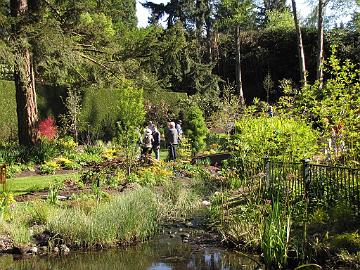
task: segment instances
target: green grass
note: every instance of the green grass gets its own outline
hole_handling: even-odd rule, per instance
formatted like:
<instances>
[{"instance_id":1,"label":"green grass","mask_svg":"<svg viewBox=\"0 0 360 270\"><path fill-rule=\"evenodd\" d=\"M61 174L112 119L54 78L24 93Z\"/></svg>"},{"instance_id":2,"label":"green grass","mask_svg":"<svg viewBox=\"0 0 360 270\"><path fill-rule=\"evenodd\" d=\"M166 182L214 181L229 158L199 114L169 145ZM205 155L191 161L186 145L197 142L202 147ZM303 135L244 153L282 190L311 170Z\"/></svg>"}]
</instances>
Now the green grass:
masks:
<instances>
[{"instance_id":1,"label":"green grass","mask_svg":"<svg viewBox=\"0 0 360 270\"><path fill-rule=\"evenodd\" d=\"M166 160L168 156L168 152L167 148L163 148L161 149L160 150L160 160Z\"/></svg>"},{"instance_id":2,"label":"green grass","mask_svg":"<svg viewBox=\"0 0 360 270\"><path fill-rule=\"evenodd\" d=\"M58 208L50 217L47 224L49 230L55 234L62 236L64 242L68 245L72 246L91 247L100 244L104 246L112 245L118 243L129 243L133 241L143 241L156 232L159 220L159 204L156 194L148 189L143 188L113 198L109 202L101 203L92 208L89 213L80 208L73 208L69 209L63 208Z\"/></svg>"},{"instance_id":3,"label":"green grass","mask_svg":"<svg viewBox=\"0 0 360 270\"><path fill-rule=\"evenodd\" d=\"M7 187L9 191L14 193L14 195L19 195L42 190L47 189L54 183L57 181L62 182L67 179L72 179L77 180L79 176L77 173L69 173L71 174L51 175L39 176L35 176L16 178L9 179L7 182Z\"/></svg>"}]
</instances>

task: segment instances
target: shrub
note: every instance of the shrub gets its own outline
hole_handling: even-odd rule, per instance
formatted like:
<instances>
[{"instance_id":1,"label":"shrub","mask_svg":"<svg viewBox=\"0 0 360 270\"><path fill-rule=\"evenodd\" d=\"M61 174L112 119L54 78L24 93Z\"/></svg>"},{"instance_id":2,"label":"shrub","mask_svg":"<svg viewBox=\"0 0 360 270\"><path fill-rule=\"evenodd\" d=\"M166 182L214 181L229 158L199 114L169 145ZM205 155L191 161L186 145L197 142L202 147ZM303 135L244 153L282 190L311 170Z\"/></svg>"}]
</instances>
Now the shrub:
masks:
<instances>
[{"instance_id":1,"label":"shrub","mask_svg":"<svg viewBox=\"0 0 360 270\"><path fill-rule=\"evenodd\" d=\"M290 114L295 115L300 115L306 120L312 122L313 126L323 132L324 141L327 142L329 138L335 139L336 148L339 148L335 152L333 147L327 149L330 158L334 161L341 160L352 165L358 165L360 161L360 140L359 134L360 122L359 111L360 97L359 93L360 89L360 71L359 67L348 60L341 62L336 55L336 49L334 46L332 54L325 65L325 70L328 78L320 91L318 82L303 88L299 92L290 87L279 101L281 107Z\"/></svg>"},{"instance_id":2,"label":"shrub","mask_svg":"<svg viewBox=\"0 0 360 270\"><path fill-rule=\"evenodd\" d=\"M154 91L152 87L151 91L144 91L145 108L146 114L146 119L156 124L160 127L166 123L168 119L172 119L181 113L182 108L183 110L182 101L187 100L187 94L178 92L171 92L160 90Z\"/></svg>"},{"instance_id":3,"label":"shrub","mask_svg":"<svg viewBox=\"0 0 360 270\"><path fill-rule=\"evenodd\" d=\"M205 139L208 132L203 114L203 113L200 108L196 105L192 105L186 110L185 115L185 120L184 127L186 136L189 138L192 148L193 153L195 153L201 150L205 147Z\"/></svg>"},{"instance_id":4,"label":"shrub","mask_svg":"<svg viewBox=\"0 0 360 270\"><path fill-rule=\"evenodd\" d=\"M171 171L157 163L153 165L153 166L141 168L137 173L137 177L131 178L131 180L136 182L142 185L148 186L152 186L154 185L163 183L167 181L172 174L172 171Z\"/></svg>"},{"instance_id":5,"label":"shrub","mask_svg":"<svg viewBox=\"0 0 360 270\"><path fill-rule=\"evenodd\" d=\"M61 138L56 141L57 146L61 154L65 155L69 155L76 152L78 145L71 136L66 136L62 138Z\"/></svg>"},{"instance_id":6,"label":"shrub","mask_svg":"<svg viewBox=\"0 0 360 270\"><path fill-rule=\"evenodd\" d=\"M4 192L0 192L0 220L7 219L9 218L10 212L13 207L15 207L15 201L12 193Z\"/></svg>"},{"instance_id":7,"label":"shrub","mask_svg":"<svg viewBox=\"0 0 360 270\"><path fill-rule=\"evenodd\" d=\"M53 117L49 117L45 119L40 121L39 120L39 125L38 129L39 135L40 137L44 137L48 139L49 140L54 140L57 135L57 129L54 118L53 120Z\"/></svg>"},{"instance_id":8,"label":"shrub","mask_svg":"<svg viewBox=\"0 0 360 270\"><path fill-rule=\"evenodd\" d=\"M310 158L317 152L317 132L313 130L310 126L306 125L304 121L293 118L287 118L278 116L272 117L262 116L258 117L252 116L247 116L237 121L235 125L235 134L230 143L230 147L233 151L235 156L241 160L246 160L260 162L263 158L267 156L281 160L293 160L298 161L304 158Z\"/></svg>"},{"instance_id":9,"label":"shrub","mask_svg":"<svg viewBox=\"0 0 360 270\"><path fill-rule=\"evenodd\" d=\"M50 162L46 162L40 166L40 173L43 174L55 174L56 170L60 169L60 167L58 163L54 161L48 161Z\"/></svg>"},{"instance_id":10,"label":"shrub","mask_svg":"<svg viewBox=\"0 0 360 270\"><path fill-rule=\"evenodd\" d=\"M61 168L62 168L70 170L76 169L80 168L80 165L69 159L64 157L59 157L54 160Z\"/></svg>"},{"instance_id":11,"label":"shrub","mask_svg":"<svg viewBox=\"0 0 360 270\"><path fill-rule=\"evenodd\" d=\"M332 242L335 248L339 249L343 249L353 253L359 252L360 248L360 237L359 233L355 232L353 233L345 233L335 236L335 238Z\"/></svg>"}]
</instances>

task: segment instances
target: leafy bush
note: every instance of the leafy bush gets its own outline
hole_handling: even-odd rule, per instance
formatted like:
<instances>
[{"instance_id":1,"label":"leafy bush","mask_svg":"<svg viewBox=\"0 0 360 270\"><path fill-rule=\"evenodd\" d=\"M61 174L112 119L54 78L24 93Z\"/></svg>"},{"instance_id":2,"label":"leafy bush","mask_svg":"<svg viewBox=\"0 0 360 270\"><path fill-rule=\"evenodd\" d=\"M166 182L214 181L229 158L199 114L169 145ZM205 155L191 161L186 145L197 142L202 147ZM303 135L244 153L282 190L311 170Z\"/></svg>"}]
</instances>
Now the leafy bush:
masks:
<instances>
[{"instance_id":1,"label":"leafy bush","mask_svg":"<svg viewBox=\"0 0 360 270\"><path fill-rule=\"evenodd\" d=\"M101 160L101 156L96 154L91 154L84 152L80 152L80 153L69 155L68 158L81 165L84 165L95 162L96 163L100 162Z\"/></svg>"},{"instance_id":2,"label":"leafy bush","mask_svg":"<svg viewBox=\"0 0 360 270\"><path fill-rule=\"evenodd\" d=\"M83 172L80 177L80 182L84 184L91 184L91 185L104 182L105 178L106 178L106 174L105 170L99 170L101 171L93 170L90 169Z\"/></svg>"},{"instance_id":3,"label":"leafy bush","mask_svg":"<svg viewBox=\"0 0 360 270\"><path fill-rule=\"evenodd\" d=\"M64 157L59 157L53 160L61 167L61 168L71 170L80 168L80 165L72 160L69 159Z\"/></svg>"},{"instance_id":4,"label":"leafy bush","mask_svg":"<svg viewBox=\"0 0 360 270\"><path fill-rule=\"evenodd\" d=\"M46 118L46 119L39 121L39 125L38 129L39 135L40 137L44 137L50 140L53 140L57 135L57 128L54 119L51 117Z\"/></svg>"},{"instance_id":5,"label":"leafy bush","mask_svg":"<svg viewBox=\"0 0 360 270\"><path fill-rule=\"evenodd\" d=\"M48 161L50 162L46 162L40 166L40 173L43 174L55 174L56 170L60 169L60 167L58 163L54 161Z\"/></svg>"},{"instance_id":6,"label":"leafy bush","mask_svg":"<svg viewBox=\"0 0 360 270\"><path fill-rule=\"evenodd\" d=\"M13 207L15 207L15 205L16 201L15 201L12 193L4 192L5 191L1 192L0 193L0 220L7 220L10 216L10 212Z\"/></svg>"},{"instance_id":7,"label":"leafy bush","mask_svg":"<svg viewBox=\"0 0 360 270\"><path fill-rule=\"evenodd\" d=\"M267 156L281 160L294 160L298 161L304 158L310 158L317 152L317 133L303 121L292 118L279 117L279 116L272 117L262 116L258 117L250 116L246 116L235 123L235 134L230 142L230 148L234 151L234 155L242 160L254 161L261 162L262 159Z\"/></svg>"},{"instance_id":8,"label":"leafy bush","mask_svg":"<svg viewBox=\"0 0 360 270\"><path fill-rule=\"evenodd\" d=\"M176 150L179 157L184 160L192 158L191 157L192 151L192 147L190 143L188 138L187 137L183 135L181 138L181 141Z\"/></svg>"},{"instance_id":9,"label":"leafy bush","mask_svg":"<svg viewBox=\"0 0 360 270\"><path fill-rule=\"evenodd\" d=\"M86 154L95 155L101 155L101 152L102 154L104 150L104 146L100 144L92 145L87 144L87 145L84 146L84 151Z\"/></svg>"},{"instance_id":10,"label":"leafy bush","mask_svg":"<svg viewBox=\"0 0 360 270\"><path fill-rule=\"evenodd\" d=\"M136 174L134 173L130 174L129 178L129 182L134 182L138 183L143 186L153 186L159 184L165 183L172 175L172 171L165 167L160 163L155 163L154 165L147 167L140 168Z\"/></svg>"},{"instance_id":11,"label":"leafy bush","mask_svg":"<svg viewBox=\"0 0 360 270\"><path fill-rule=\"evenodd\" d=\"M106 149L102 152L101 157L106 160L110 160L115 158L117 153L117 150L115 149L108 148L110 149Z\"/></svg>"},{"instance_id":12,"label":"leafy bush","mask_svg":"<svg viewBox=\"0 0 360 270\"><path fill-rule=\"evenodd\" d=\"M152 87L151 91L144 91L145 108L146 114L146 119L156 124L160 127L161 125L166 123L170 119L174 119L180 112L182 108L182 101L187 99L187 93L172 92L162 91L164 90L154 91Z\"/></svg>"},{"instance_id":13,"label":"leafy bush","mask_svg":"<svg viewBox=\"0 0 360 270\"><path fill-rule=\"evenodd\" d=\"M62 138L61 138L56 141L57 146L61 154L65 155L67 156L76 152L78 145L71 136L66 136Z\"/></svg>"},{"instance_id":14,"label":"leafy bush","mask_svg":"<svg viewBox=\"0 0 360 270\"><path fill-rule=\"evenodd\" d=\"M205 147L205 139L208 132L203 114L200 108L196 105L192 105L186 110L185 115L184 127L186 136L188 137L191 144L193 153L195 153L199 151Z\"/></svg>"},{"instance_id":15,"label":"leafy bush","mask_svg":"<svg viewBox=\"0 0 360 270\"><path fill-rule=\"evenodd\" d=\"M279 104L282 109L290 114L296 115L300 115L306 120L312 122L314 127L322 131L325 145L330 138L337 143L336 148L342 148L334 152L333 146L327 150L329 155L333 162L341 158L344 161L355 165L360 163L360 119L359 114L360 94L360 71L359 67L348 60L341 62L336 55L336 48L333 46L333 51L331 56L325 66L325 71L329 77L325 82L320 91L318 82L303 88L299 92L291 88L286 89L285 94L280 100ZM340 147L343 142L344 146ZM323 147L329 148L327 145Z\"/></svg>"},{"instance_id":16,"label":"leafy bush","mask_svg":"<svg viewBox=\"0 0 360 270\"><path fill-rule=\"evenodd\" d=\"M339 249L343 249L353 253L359 252L360 248L360 236L358 232L353 232L355 233L345 233L335 236L335 238L332 242L335 248Z\"/></svg>"},{"instance_id":17,"label":"leafy bush","mask_svg":"<svg viewBox=\"0 0 360 270\"><path fill-rule=\"evenodd\" d=\"M42 137L41 141L36 145L31 147L27 147L21 146L17 144L0 144L0 161L9 165L20 163L25 163L32 162L37 164L41 164L47 161L53 160L54 158L62 155L65 156L72 156L76 155L77 143L75 143L72 137L66 137L58 139L51 140L46 137Z\"/></svg>"}]
</instances>

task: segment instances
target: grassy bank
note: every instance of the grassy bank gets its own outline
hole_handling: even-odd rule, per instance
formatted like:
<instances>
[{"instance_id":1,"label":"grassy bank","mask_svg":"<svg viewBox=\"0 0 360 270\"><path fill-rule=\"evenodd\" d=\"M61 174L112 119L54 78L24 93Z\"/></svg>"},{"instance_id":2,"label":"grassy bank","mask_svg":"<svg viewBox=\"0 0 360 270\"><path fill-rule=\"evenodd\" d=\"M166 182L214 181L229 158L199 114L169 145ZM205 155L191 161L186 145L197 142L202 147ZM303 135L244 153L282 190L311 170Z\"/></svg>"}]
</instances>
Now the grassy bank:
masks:
<instances>
[{"instance_id":1,"label":"grassy bank","mask_svg":"<svg viewBox=\"0 0 360 270\"><path fill-rule=\"evenodd\" d=\"M160 221L161 211L159 202L156 197L155 193L146 188L141 189L119 196L113 198L107 202L95 205L88 205L89 201L86 203L76 203L70 208L58 208L51 214L47 217L46 226L50 231L62 239L65 244L73 246L86 247L92 247L96 245L107 246L117 244L125 244L137 241L142 241L156 232Z\"/></svg>"},{"instance_id":2,"label":"grassy bank","mask_svg":"<svg viewBox=\"0 0 360 270\"><path fill-rule=\"evenodd\" d=\"M247 252L258 252L263 254L263 261L271 269L292 269L304 263L311 263L323 266L336 267L345 266L355 270L360 268L359 256L360 252L359 217L353 215L345 205L339 205L326 210L322 207L310 209L303 203L292 204L282 201L278 198L271 200L262 200L253 195L257 193L240 194L235 190L228 191L212 196L212 203L210 211L210 226L218 231L223 237L223 241L231 247Z\"/></svg>"},{"instance_id":3,"label":"grassy bank","mask_svg":"<svg viewBox=\"0 0 360 270\"><path fill-rule=\"evenodd\" d=\"M26 177L12 178L7 181L7 189L15 195L27 194L25 193L40 191L49 189L55 182L60 183L67 179L78 180L79 176L78 173L68 173L70 174L48 175L41 175Z\"/></svg>"},{"instance_id":4,"label":"grassy bank","mask_svg":"<svg viewBox=\"0 0 360 270\"><path fill-rule=\"evenodd\" d=\"M36 239L42 236L46 231L50 233L47 239L49 245L64 244L75 247L90 248L96 245L101 246L108 246L118 244L125 244L135 241L141 241L153 234L156 230L159 223L160 205L154 193L145 188L114 197L99 203L94 199L84 197L67 203L56 205L50 204L45 201L34 201L18 204L12 213L8 221L2 221L0 228L0 234L9 236L14 246L37 244Z\"/></svg>"},{"instance_id":5,"label":"grassy bank","mask_svg":"<svg viewBox=\"0 0 360 270\"><path fill-rule=\"evenodd\" d=\"M186 188L177 180L165 181L161 186L143 187L133 182L125 191L111 195L102 191L97 191L92 190L72 196L70 200L65 201L47 200L36 200L15 204L0 224L0 235L5 237L14 247L39 246L44 245L50 248L64 244L71 247L88 249L118 245L126 245L131 243L145 240L156 232L162 223L166 223L170 220L184 220L198 210L200 205L200 198L195 192Z\"/></svg>"}]
</instances>

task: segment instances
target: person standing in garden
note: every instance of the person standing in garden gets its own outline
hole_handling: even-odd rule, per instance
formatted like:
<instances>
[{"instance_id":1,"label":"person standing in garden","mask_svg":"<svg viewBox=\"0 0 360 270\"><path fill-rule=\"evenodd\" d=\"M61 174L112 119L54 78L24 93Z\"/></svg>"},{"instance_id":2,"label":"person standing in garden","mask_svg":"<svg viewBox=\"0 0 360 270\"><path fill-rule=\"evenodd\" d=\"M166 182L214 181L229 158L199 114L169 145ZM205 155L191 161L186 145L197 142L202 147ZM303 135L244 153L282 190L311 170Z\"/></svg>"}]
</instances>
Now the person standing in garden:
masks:
<instances>
[{"instance_id":1,"label":"person standing in garden","mask_svg":"<svg viewBox=\"0 0 360 270\"><path fill-rule=\"evenodd\" d=\"M180 142L181 137L183 133L181 125L182 123L181 119L180 121L179 119L176 125L176 129L178 134L178 139Z\"/></svg>"},{"instance_id":2,"label":"person standing in garden","mask_svg":"<svg viewBox=\"0 0 360 270\"><path fill-rule=\"evenodd\" d=\"M268 113L269 117L273 117L274 116L273 107L271 106L269 106Z\"/></svg>"},{"instance_id":3,"label":"person standing in garden","mask_svg":"<svg viewBox=\"0 0 360 270\"><path fill-rule=\"evenodd\" d=\"M151 131L153 133L155 128L155 124L151 121L149 121L148 127Z\"/></svg>"},{"instance_id":4,"label":"person standing in garden","mask_svg":"<svg viewBox=\"0 0 360 270\"><path fill-rule=\"evenodd\" d=\"M168 125L168 127L165 134L165 139L166 145L168 149L169 153L168 159L169 161L174 160L175 162L176 158L176 147L178 143L178 133L175 127L175 123L173 122L169 122Z\"/></svg>"},{"instance_id":5,"label":"person standing in garden","mask_svg":"<svg viewBox=\"0 0 360 270\"><path fill-rule=\"evenodd\" d=\"M160 159L160 133L157 128L158 127L154 126L154 130L152 134L153 138L152 149L155 154L155 159L159 161Z\"/></svg>"},{"instance_id":6,"label":"person standing in garden","mask_svg":"<svg viewBox=\"0 0 360 270\"><path fill-rule=\"evenodd\" d=\"M142 142L143 142L142 149L141 157L143 158L147 158L148 155L151 154L152 149L152 145L154 140L152 135L152 131L148 128L146 128L144 132L144 136Z\"/></svg>"}]
</instances>

